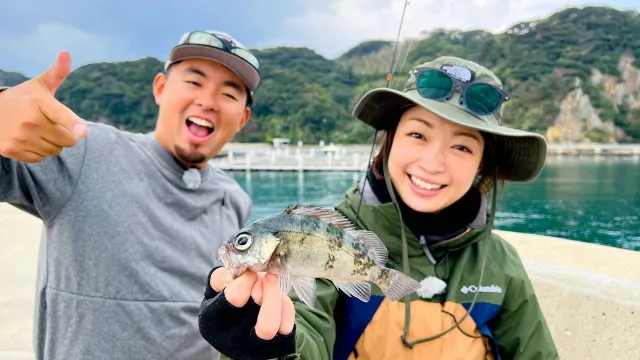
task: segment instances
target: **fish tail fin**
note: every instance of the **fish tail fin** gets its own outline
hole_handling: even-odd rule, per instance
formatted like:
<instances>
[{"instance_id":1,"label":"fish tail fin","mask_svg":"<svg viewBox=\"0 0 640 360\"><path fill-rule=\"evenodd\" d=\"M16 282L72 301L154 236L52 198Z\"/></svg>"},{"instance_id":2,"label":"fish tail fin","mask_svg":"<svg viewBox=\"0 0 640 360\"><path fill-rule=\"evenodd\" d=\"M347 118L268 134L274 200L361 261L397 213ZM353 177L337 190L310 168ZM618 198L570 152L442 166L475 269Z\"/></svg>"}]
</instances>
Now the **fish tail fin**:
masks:
<instances>
[{"instance_id":1,"label":"fish tail fin","mask_svg":"<svg viewBox=\"0 0 640 360\"><path fill-rule=\"evenodd\" d=\"M407 295L417 291L421 287L421 283L400 271L386 268L381 269L381 277L389 279L382 284L378 284L386 297L391 301L396 301Z\"/></svg>"}]
</instances>

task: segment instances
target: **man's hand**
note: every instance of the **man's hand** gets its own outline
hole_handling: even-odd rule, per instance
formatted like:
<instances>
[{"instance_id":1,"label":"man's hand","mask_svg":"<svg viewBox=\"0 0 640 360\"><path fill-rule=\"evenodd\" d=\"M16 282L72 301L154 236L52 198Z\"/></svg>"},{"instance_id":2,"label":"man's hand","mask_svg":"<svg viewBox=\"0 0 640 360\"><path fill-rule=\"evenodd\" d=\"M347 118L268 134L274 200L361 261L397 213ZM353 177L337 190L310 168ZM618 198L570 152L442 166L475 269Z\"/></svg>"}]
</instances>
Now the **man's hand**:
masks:
<instances>
[{"instance_id":1,"label":"man's hand","mask_svg":"<svg viewBox=\"0 0 640 360\"><path fill-rule=\"evenodd\" d=\"M234 280L226 269L219 268L212 273L210 284L213 289L217 292L224 290L227 301L232 305L238 308L244 307L251 296L260 309L255 327L255 333L261 340L271 340L278 334L287 335L292 332L295 321L295 309L291 299L279 291L277 275L251 272L247 271Z\"/></svg>"},{"instance_id":2,"label":"man's hand","mask_svg":"<svg viewBox=\"0 0 640 360\"><path fill-rule=\"evenodd\" d=\"M259 273L248 271L236 279L232 279L228 271L220 267L211 271L199 317L199 326L201 334L205 340L221 353L233 359L272 359L296 357L296 343L295 308L290 298L280 292L276 275Z\"/></svg>"},{"instance_id":3,"label":"man's hand","mask_svg":"<svg viewBox=\"0 0 640 360\"><path fill-rule=\"evenodd\" d=\"M62 51L58 55L54 64L46 71L37 77L0 93L0 155L9 158L28 163L40 162L46 157L59 155L63 148L75 146L79 138L86 136L88 129L83 120L67 107L55 99L54 94L69 74L71 69L71 59L68 52Z\"/></svg>"}]
</instances>

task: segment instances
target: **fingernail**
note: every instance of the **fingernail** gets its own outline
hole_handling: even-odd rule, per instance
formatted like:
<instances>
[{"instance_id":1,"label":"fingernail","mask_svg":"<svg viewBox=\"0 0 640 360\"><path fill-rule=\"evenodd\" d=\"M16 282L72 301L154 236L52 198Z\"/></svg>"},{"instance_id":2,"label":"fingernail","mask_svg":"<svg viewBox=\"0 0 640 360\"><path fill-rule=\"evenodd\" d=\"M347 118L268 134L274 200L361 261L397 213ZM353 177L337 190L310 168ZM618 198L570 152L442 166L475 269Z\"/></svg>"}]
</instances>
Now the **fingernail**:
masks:
<instances>
[{"instance_id":1,"label":"fingernail","mask_svg":"<svg viewBox=\"0 0 640 360\"><path fill-rule=\"evenodd\" d=\"M275 274L267 274L266 277L268 281L273 282L277 281L277 275Z\"/></svg>"},{"instance_id":2,"label":"fingernail","mask_svg":"<svg viewBox=\"0 0 640 360\"><path fill-rule=\"evenodd\" d=\"M80 137L82 133L83 127L82 125L78 124L76 124L73 128L73 133L76 137Z\"/></svg>"}]
</instances>

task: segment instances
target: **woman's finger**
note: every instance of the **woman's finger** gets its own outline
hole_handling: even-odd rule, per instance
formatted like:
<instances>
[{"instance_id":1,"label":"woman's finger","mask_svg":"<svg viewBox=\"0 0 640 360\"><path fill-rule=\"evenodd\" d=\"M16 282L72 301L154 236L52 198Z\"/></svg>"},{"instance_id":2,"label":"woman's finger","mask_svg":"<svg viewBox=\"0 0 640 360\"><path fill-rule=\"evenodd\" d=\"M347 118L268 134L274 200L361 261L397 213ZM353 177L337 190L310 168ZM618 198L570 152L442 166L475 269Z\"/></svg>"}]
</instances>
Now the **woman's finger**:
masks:
<instances>
[{"instance_id":1,"label":"woman's finger","mask_svg":"<svg viewBox=\"0 0 640 360\"><path fill-rule=\"evenodd\" d=\"M263 295L263 284L265 272L261 272L259 273L258 274L258 279L254 285L251 294L251 296L256 304L260 306L262 305Z\"/></svg>"},{"instance_id":2,"label":"woman's finger","mask_svg":"<svg viewBox=\"0 0 640 360\"><path fill-rule=\"evenodd\" d=\"M280 322L281 320L283 295L278 286L277 274L266 274L263 283L263 296L261 308L259 312L255 329L256 335L263 340L272 340L280 329Z\"/></svg>"},{"instance_id":3,"label":"woman's finger","mask_svg":"<svg viewBox=\"0 0 640 360\"><path fill-rule=\"evenodd\" d=\"M210 278L210 285L215 292L220 292L234 279L231 275L228 270L222 267L217 268L219 269L214 270Z\"/></svg>"},{"instance_id":4,"label":"woman's finger","mask_svg":"<svg viewBox=\"0 0 640 360\"><path fill-rule=\"evenodd\" d=\"M243 307L247 302L250 296L255 283L258 277L256 273L251 271L245 271L243 274L229 283L224 290L225 297L230 304L236 307Z\"/></svg>"},{"instance_id":5,"label":"woman's finger","mask_svg":"<svg viewBox=\"0 0 640 360\"><path fill-rule=\"evenodd\" d=\"M284 296L282 302L282 312L280 326L278 332L283 335L289 335L293 330L295 322L295 307L292 301L288 296Z\"/></svg>"}]
</instances>

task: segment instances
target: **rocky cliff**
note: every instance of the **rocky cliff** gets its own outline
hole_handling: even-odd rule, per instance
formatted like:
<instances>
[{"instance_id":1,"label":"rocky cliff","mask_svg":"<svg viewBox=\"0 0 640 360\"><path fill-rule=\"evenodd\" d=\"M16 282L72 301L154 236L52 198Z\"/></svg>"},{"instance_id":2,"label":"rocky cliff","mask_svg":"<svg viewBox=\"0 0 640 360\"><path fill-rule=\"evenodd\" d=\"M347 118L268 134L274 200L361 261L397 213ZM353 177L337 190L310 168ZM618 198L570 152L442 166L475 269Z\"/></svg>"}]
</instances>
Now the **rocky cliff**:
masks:
<instances>
[{"instance_id":1,"label":"rocky cliff","mask_svg":"<svg viewBox=\"0 0 640 360\"><path fill-rule=\"evenodd\" d=\"M549 127L546 134L547 138L550 142L606 142L631 141L631 137L615 122L624 121L621 117L640 108L640 70L634 66L635 58L632 54L622 54L618 63L619 76L604 74L597 69L593 69L588 84L584 84L578 77L575 81L574 89L569 92L560 104L560 110L554 121L553 126ZM598 108L594 107L594 102L598 104Z\"/></svg>"}]
</instances>

